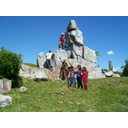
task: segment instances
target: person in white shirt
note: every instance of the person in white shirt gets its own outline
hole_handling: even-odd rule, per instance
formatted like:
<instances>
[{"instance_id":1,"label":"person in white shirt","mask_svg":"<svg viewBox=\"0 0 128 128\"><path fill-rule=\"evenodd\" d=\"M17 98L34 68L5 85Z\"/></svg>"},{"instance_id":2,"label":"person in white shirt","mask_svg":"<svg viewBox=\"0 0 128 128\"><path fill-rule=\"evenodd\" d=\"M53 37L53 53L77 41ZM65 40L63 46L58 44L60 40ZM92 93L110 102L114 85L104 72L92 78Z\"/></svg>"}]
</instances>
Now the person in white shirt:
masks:
<instances>
[{"instance_id":1,"label":"person in white shirt","mask_svg":"<svg viewBox=\"0 0 128 128\"><path fill-rule=\"evenodd\" d=\"M48 51L50 52L46 54L46 59L47 57L46 61L49 69L51 69L51 67L50 60L52 55L51 50Z\"/></svg>"}]
</instances>

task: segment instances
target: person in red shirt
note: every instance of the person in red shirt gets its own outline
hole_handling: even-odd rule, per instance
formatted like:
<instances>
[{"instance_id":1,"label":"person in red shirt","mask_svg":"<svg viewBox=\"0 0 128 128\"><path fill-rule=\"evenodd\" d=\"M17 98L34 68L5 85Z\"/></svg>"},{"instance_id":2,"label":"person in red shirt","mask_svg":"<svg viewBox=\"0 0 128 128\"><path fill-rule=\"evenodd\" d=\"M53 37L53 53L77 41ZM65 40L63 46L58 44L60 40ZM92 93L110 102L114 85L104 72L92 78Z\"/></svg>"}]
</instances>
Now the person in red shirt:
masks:
<instances>
[{"instance_id":1,"label":"person in red shirt","mask_svg":"<svg viewBox=\"0 0 128 128\"><path fill-rule=\"evenodd\" d=\"M64 41L66 37L69 37L69 34L68 36L64 36L64 33L62 33L59 39L60 43L59 41L59 50L61 46L63 50L64 49L65 43Z\"/></svg>"},{"instance_id":2,"label":"person in red shirt","mask_svg":"<svg viewBox=\"0 0 128 128\"><path fill-rule=\"evenodd\" d=\"M87 84L88 74L88 70L87 72L86 67L83 67L83 74L82 72L83 77L82 77L84 85L84 90L88 91Z\"/></svg>"}]
</instances>

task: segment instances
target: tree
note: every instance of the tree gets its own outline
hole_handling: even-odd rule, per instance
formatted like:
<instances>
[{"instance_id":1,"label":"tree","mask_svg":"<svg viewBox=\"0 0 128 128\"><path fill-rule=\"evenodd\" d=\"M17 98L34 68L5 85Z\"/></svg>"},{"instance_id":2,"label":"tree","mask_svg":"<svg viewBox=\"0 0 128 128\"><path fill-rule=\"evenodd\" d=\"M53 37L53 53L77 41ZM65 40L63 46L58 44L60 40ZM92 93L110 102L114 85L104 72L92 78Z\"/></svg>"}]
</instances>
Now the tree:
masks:
<instances>
[{"instance_id":1,"label":"tree","mask_svg":"<svg viewBox=\"0 0 128 128\"><path fill-rule=\"evenodd\" d=\"M126 76L128 76L128 59L126 59L125 62L125 66L120 67L123 68L123 74L121 75Z\"/></svg>"},{"instance_id":2,"label":"tree","mask_svg":"<svg viewBox=\"0 0 128 128\"><path fill-rule=\"evenodd\" d=\"M94 52L96 53L97 59L101 56L99 52L99 51Z\"/></svg>"},{"instance_id":3,"label":"tree","mask_svg":"<svg viewBox=\"0 0 128 128\"><path fill-rule=\"evenodd\" d=\"M19 71L21 67L22 59L23 56L21 54L13 53L8 50L6 50L2 47L0 51L0 79L6 78L12 80L12 87L17 87L21 86L23 81L22 82L22 77L19 76Z\"/></svg>"}]
</instances>

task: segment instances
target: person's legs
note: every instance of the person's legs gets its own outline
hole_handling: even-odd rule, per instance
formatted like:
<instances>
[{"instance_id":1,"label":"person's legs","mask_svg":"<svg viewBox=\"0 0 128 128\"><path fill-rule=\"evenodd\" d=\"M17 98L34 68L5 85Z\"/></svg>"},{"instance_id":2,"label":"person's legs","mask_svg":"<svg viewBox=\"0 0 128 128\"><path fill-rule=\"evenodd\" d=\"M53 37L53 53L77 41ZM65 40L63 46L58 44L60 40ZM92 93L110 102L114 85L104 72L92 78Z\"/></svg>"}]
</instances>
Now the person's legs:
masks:
<instances>
[{"instance_id":1,"label":"person's legs","mask_svg":"<svg viewBox=\"0 0 128 128\"><path fill-rule=\"evenodd\" d=\"M63 73L61 68L60 73L60 78L63 79L62 76L63 78Z\"/></svg>"},{"instance_id":2,"label":"person's legs","mask_svg":"<svg viewBox=\"0 0 128 128\"><path fill-rule=\"evenodd\" d=\"M81 83L79 81L80 77L77 77L78 88L81 86L79 84Z\"/></svg>"},{"instance_id":3,"label":"person's legs","mask_svg":"<svg viewBox=\"0 0 128 128\"><path fill-rule=\"evenodd\" d=\"M74 87L76 87L76 81L75 77L71 77L72 81L73 88Z\"/></svg>"},{"instance_id":4,"label":"person's legs","mask_svg":"<svg viewBox=\"0 0 128 128\"><path fill-rule=\"evenodd\" d=\"M69 79L67 77L67 86L69 89Z\"/></svg>"},{"instance_id":5,"label":"person's legs","mask_svg":"<svg viewBox=\"0 0 128 128\"><path fill-rule=\"evenodd\" d=\"M80 84L82 90L83 88L82 81L80 77Z\"/></svg>"},{"instance_id":6,"label":"person's legs","mask_svg":"<svg viewBox=\"0 0 128 128\"><path fill-rule=\"evenodd\" d=\"M85 79L83 79L84 84L84 88L87 90L88 90L87 85L87 80Z\"/></svg>"},{"instance_id":7,"label":"person's legs","mask_svg":"<svg viewBox=\"0 0 128 128\"><path fill-rule=\"evenodd\" d=\"M66 79L66 70L64 68L64 79Z\"/></svg>"},{"instance_id":8,"label":"person's legs","mask_svg":"<svg viewBox=\"0 0 128 128\"><path fill-rule=\"evenodd\" d=\"M65 72L64 68L63 70L62 68L62 80L66 79L65 78L64 74Z\"/></svg>"},{"instance_id":9,"label":"person's legs","mask_svg":"<svg viewBox=\"0 0 128 128\"><path fill-rule=\"evenodd\" d=\"M59 50L61 48L62 44L63 43L59 43Z\"/></svg>"},{"instance_id":10,"label":"person's legs","mask_svg":"<svg viewBox=\"0 0 128 128\"><path fill-rule=\"evenodd\" d=\"M62 45L62 49L64 49L65 43L63 41Z\"/></svg>"},{"instance_id":11,"label":"person's legs","mask_svg":"<svg viewBox=\"0 0 128 128\"><path fill-rule=\"evenodd\" d=\"M50 69L50 60L48 58L46 61L49 69Z\"/></svg>"}]
</instances>

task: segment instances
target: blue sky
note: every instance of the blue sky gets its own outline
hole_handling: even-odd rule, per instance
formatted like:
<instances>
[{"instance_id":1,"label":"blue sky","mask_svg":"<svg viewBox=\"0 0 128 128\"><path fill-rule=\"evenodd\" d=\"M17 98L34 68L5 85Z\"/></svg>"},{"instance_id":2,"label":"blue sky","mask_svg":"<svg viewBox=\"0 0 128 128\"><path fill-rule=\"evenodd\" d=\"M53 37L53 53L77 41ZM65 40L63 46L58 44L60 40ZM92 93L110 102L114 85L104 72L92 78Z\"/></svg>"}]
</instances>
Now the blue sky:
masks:
<instances>
[{"instance_id":1,"label":"blue sky","mask_svg":"<svg viewBox=\"0 0 128 128\"><path fill-rule=\"evenodd\" d=\"M71 19L75 20L77 24L79 29L83 32L84 41L84 45L96 51L100 51L101 57L99 57L97 65L100 65L100 68L107 68L108 70L108 60L112 61L112 65L113 65L115 70L120 68L124 64L124 60L128 58L128 17L118 16L38 16L10 16L12 17L6 16L0 16L0 47L3 47L2 46L6 49L19 54L20 53L24 55L23 60L24 63L31 63L36 64L36 60L39 53L42 52L47 53L50 48L54 53L58 48L59 38L62 32L65 32L66 29L70 20Z\"/></svg>"}]
</instances>

